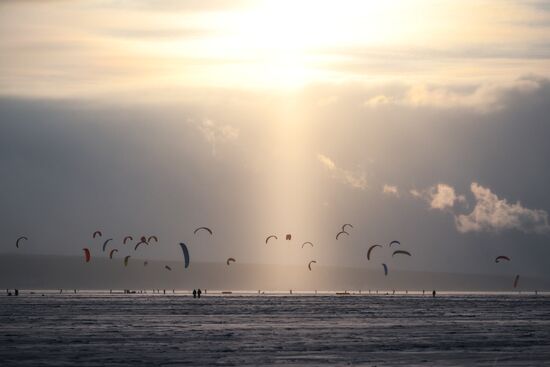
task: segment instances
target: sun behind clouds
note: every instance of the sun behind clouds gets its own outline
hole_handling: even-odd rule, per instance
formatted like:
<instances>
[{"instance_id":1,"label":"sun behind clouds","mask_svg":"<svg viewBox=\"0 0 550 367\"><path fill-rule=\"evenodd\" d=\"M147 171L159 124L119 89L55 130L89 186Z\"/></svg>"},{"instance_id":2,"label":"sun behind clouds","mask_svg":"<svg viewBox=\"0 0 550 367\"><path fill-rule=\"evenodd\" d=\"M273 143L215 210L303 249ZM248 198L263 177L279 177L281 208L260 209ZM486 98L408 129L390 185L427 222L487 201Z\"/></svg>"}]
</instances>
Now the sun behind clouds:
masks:
<instances>
[{"instance_id":1,"label":"sun behind clouds","mask_svg":"<svg viewBox=\"0 0 550 367\"><path fill-rule=\"evenodd\" d=\"M214 87L292 91L317 83L445 83L458 80L462 83L492 80L513 80L524 74L548 75L546 43L550 40L544 25L550 21L550 14L532 5L513 1L455 2L422 0L382 2L351 1L267 1L226 5L198 6L194 3L156 3L146 6L141 2L63 2L54 6L49 2L3 2L0 17L0 75L0 90L3 95L63 96L79 94L99 96L150 89L210 88ZM173 92L155 93L156 98L172 98ZM53 81L57 85L54 91L50 86Z\"/></svg>"}]
</instances>

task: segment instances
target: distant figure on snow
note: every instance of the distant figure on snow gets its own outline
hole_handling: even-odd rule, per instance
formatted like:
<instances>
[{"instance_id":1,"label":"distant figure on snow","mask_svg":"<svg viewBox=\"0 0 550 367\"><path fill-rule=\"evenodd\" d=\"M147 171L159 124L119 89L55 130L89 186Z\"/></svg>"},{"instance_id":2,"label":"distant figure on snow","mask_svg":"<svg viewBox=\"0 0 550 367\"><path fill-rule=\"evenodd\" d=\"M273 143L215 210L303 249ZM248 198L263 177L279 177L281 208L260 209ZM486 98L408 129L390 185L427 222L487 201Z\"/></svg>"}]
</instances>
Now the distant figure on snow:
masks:
<instances>
[{"instance_id":1,"label":"distant figure on snow","mask_svg":"<svg viewBox=\"0 0 550 367\"><path fill-rule=\"evenodd\" d=\"M196 298L197 294L197 292L194 288L193 293L193 298Z\"/></svg>"},{"instance_id":2,"label":"distant figure on snow","mask_svg":"<svg viewBox=\"0 0 550 367\"><path fill-rule=\"evenodd\" d=\"M197 292L198 299L199 298L201 297L201 293L202 293L201 289L199 288Z\"/></svg>"},{"instance_id":3,"label":"distant figure on snow","mask_svg":"<svg viewBox=\"0 0 550 367\"><path fill-rule=\"evenodd\" d=\"M436 291L434 290L433 289L432 296L433 297L435 298L436 294Z\"/></svg>"}]
</instances>

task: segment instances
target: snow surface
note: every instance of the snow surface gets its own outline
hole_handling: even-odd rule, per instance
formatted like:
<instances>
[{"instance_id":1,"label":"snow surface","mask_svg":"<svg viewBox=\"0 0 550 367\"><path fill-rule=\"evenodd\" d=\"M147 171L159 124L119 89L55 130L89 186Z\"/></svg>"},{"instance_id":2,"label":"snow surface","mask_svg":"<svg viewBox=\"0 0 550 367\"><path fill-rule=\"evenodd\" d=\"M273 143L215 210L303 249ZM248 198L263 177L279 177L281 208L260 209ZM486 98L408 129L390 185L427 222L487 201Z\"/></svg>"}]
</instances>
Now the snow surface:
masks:
<instances>
[{"instance_id":1,"label":"snow surface","mask_svg":"<svg viewBox=\"0 0 550 367\"><path fill-rule=\"evenodd\" d=\"M275 364L298 365L335 365L360 364L369 366L460 365L493 366L537 366L550 365L550 297L546 295L445 295L436 297L416 295L377 296L361 295L342 296L330 295L233 295L225 296L206 294L200 299L194 299L187 294L140 294L130 295L87 292L57 294L39 291L34 294L25 291L17 297L0 296L0 365L64 366L179 365L254 365Z\"/></svg>"}]
</instances>

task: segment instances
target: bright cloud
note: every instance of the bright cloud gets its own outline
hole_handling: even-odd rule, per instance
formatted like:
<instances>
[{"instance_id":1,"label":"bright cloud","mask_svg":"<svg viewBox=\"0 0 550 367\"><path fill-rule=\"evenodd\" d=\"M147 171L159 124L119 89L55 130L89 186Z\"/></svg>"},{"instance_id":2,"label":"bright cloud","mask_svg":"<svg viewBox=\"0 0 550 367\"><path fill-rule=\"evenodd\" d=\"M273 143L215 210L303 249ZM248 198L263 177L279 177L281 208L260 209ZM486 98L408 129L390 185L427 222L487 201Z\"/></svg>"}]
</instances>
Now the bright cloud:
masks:
<instances>
[{"instance_id":1,"label":"bright cloud","mask_svg":"<svg viewBox=\"0 0 550 367\"><path fill-rule=\"evenodd\" d=\"M454 187L444 184L438 184L438 185L430 189L430 196L431 200L430 203L430 207L434 209L438 209L442 210L446 208L450 208L454 206L458 202L465 202L466 198L462 195L456 195Z\"/></svg>"},{"instance_id":2,"label":"bright cloud","mask_svg":"<svg viewBox=\"0 0 550 367\"><path fill-rule=\"evenodd\" d=\"M382 191L385 195L398 197L399 196L399 192L397 186L394 186L385 184L383 187Z\"/></svg>"},{"instance_id":3,"label":"bright cloud","mask_svg":"<svg viewBox=\"0 0 550 367\"><path fill-rule=\"evenodd\" d=\"M393 99L385 95L376 95L376 96L369 98L364 104L365 106L374 108L387 105L394 102Z\"/></svg>"},{"instance_id":4,"label":"bright cloud","mask_svg":"<svg viewBox=\"0 0 550 367\"><path fill-rule=\"evenodd\" d=\"M505 230L515 229L527 233L546 233L550 232L550 227L548 223L548 214L546 211L537 209L529 209L522 206L520 202L514 204L509 202L505 199L501 199L488 188L486 188L475 182L471 184L471 190L476 200L476 204L472 212L466 215L458 215L455 219L457 230L462 233L488 231L499 232Z\"/></svg>"},{"instance_id":5,"label":"bright cloud","mask_svg":"<svg viewBox=\"0 0 550 367\"><path fill-rule=\"evenodd\" d=\"M466 198L462 195L457 195L454 188L446 184L440 183L422 191L414 190L410 190L411 196L422 199L427 202L432 209L436 209L443 210L454 207L456 203L466 203Z\"/></svg>"},{"instance_id":6,"label":"bright cloud","mask_svg":"<svg viewBox=\"0 0 550 367\"><path fill-rule=\"evenodd\" d=\"M231 125L219 125L208 119L204 119L198 126L199 131L201 132L205 140L211 145L212 151L212 155L216 156L217 151L216 151L218 143L232 141L238 139L239 135L239 130Z\"/></svg>"},{"instance_id":7,"label":"bright cloud","mask_svg":"<svg viewBox=\"0 0 550 367\"><path fill-rule=\"evenodd\" d=\"M371 97L364 102L365 107L376 108L387 106L396 105L415 107L428 107L444 109L451 108L466 108L481 112L488 112L502 109L505 105L505 99L502 97L511 92L523 94L529 94L534 92L541 87L541 80L526 78L522 78L512 82L500 83L483 83L471 88L467 88L461 89L449 87L420 84L412 85L404 92L400 92L396 95L388 95L382 94Z\"/></svg>"},{"instance_id":8,"label":"bright cloud","mask_svg":"<svg viewBox=\"0 0 550 367\"><path fill-rule=\"evenodd\" d=\"M517 92L527 94L537 90L540 86L536 80L528 80L522 79L512 83L498 84L482 84L472 90L463 92L458 91L447 88L433 87L422 85L411 87L408 91L404 102L409 105L417 107L426 106L441 108L451 108L460 107L469 108L483 112L501 109L503 107L502 102L502 95L507 92L513 90Z\"/></svg>"},{"instance_id":9,"label":"bright cloud","mask_svg":"<svg viewBox=\"0 0 550 367\"><path fill-rule=\"evenodd\" d=\"M335 170L336 168L336 166L334 162L328 157L321 154L318 154L317 157L318 159L321 163L324 166L328 169L331 170Z\"/></svg>"},{"instance_id":10,"label":"bright cloud","mask_svg":"<svg viewBox=\"0 0 550 367\"><path fill-rule=\"evenodd\" d=\"M362 190L366 189L367 187L366 173L360 170L352 171L344 169L337 167L333 160L326 156L322 154L318 154L317 158L322 165L331 173L332 178L337 180L354 188Z\"/></svg>"}]
</instances>

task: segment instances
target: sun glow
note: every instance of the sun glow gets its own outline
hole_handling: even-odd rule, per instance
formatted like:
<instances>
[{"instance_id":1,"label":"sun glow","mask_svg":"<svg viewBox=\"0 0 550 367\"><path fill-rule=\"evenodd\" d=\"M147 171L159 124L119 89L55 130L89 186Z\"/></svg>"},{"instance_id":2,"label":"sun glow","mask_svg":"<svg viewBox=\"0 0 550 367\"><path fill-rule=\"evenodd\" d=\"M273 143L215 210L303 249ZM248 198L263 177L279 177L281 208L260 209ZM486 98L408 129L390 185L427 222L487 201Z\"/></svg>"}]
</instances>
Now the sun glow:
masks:
<instances>
[{"instance_id":1,"label":"sun glow","mask_svg":"<svg viewBox=\"0 0 550 367\"><path fill-rule=\"evenodd\" d=\"M0 87L4 94L61 96L133 93L154 89L171 91L184 88L225 88L279 90L296 90L309 84L354 83L445 83L450 81L509 80L525 74L548 75L546 53L539 47L548 43L549 37L542 26L548 23L550 15L522 3L491 0L480 2L462 2L427 0L385 2L348 0L305 1L271 0L207 6L196 2L170 2L152 7L156 11L145 11L144 2L128 2L128 6L98 0L86 2L69 2L63 6L54 6L49 2L5 2L0 13L0 51L4 57L0 61ZM158 98L172 98L174 93L168 92ZM50 87L53 80L56 85L55 91Z\"/></svg>"},{"instance_id":2,"label":"sun glow","mask_svg":"<svg viewBox=\"0 0 550 367\"><path fill-rule=\"evenodd\" d=\"M332 72L325 66L331 63L341 61L336 51L343 48L351 48L361 44L388 44L397 40L397 28L384 25L391 23L392 12L390 6L371 2L348 2L346 7L334 2L302 2L271 1L263 3L259 6L235 13L222 14L219 18L216 26L220 29L219 35L207 42L203 50L207 56L226 61L223 66L208 75L211 82L217 81L223 84L240 85L266 86L270 88L303 86L309 82L338 78L338 72Z\"/></svg>"}]
</instances>

